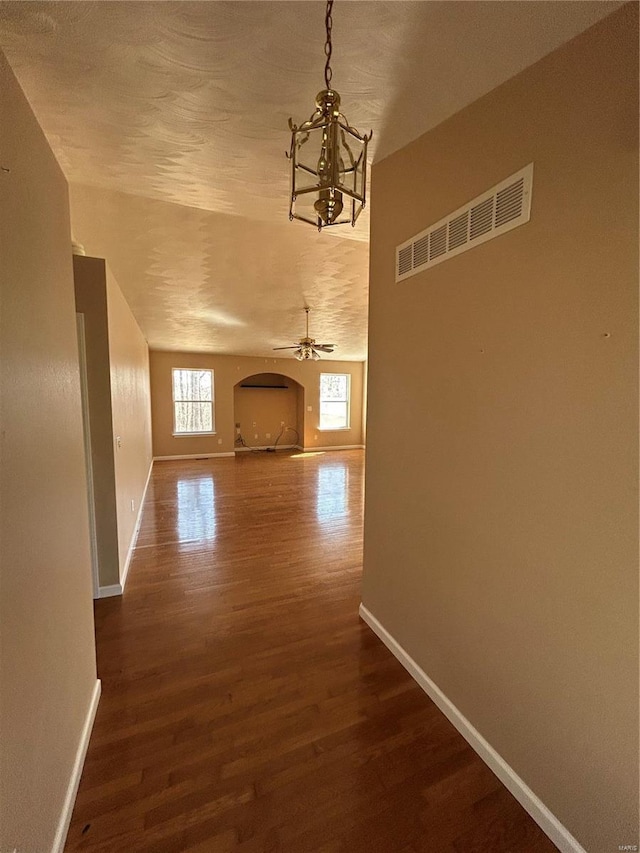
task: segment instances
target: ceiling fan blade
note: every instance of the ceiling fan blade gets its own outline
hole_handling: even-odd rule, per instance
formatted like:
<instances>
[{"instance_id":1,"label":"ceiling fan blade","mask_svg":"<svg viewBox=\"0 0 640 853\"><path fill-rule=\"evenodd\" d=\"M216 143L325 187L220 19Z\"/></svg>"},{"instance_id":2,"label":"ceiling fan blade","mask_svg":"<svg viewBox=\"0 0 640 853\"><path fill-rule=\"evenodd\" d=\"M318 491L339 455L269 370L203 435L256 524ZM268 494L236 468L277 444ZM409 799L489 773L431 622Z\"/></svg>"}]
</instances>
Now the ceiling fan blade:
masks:
<instances>
[{"instance_id":1,"label":"ceiling fan blade","mask_svg":"<svg viewBox=\"0 0 640 853\"><path fill-rule=\"evenodd\" d=\"M313 344L314 348L327 353L332 353L335 346L334 344Z\"/></svg>"},{"instance_id":2,"label":"ceiling fan blade","mask_svg":"<svg viewBox=\"0 0 640 853\"><path fill-rule=\"evenodd\" d=\"M299 345L294 345L296 346L290 346L278 347L272 348L274 351L277 350L296 349L300 348L299 347Z\"/></svg>"}]
</instances>

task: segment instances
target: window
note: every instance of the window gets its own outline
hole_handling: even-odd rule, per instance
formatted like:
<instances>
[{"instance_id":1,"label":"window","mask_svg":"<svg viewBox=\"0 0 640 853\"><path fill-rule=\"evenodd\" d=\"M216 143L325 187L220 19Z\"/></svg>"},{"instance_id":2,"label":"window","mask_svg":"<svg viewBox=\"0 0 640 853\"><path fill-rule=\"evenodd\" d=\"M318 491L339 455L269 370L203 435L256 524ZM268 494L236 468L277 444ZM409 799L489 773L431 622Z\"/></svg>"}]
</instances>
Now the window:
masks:
<instances>
[{"instance_id":1,"label":"window","mask_svg":"<svg viewBox=\"0 0 640 853\"><path fill-rule=\"evenodd\" d=\"M173 383L174 435L210 434L214 432L213 401L213 371L206 369L201 370L193 369L172 369Z\"/></svg>"},{"instance_id":2,"label":"window","mask_svg":"<svg viewBox=\"0 0 640 853\"><path fill-rule=\"evenodd\" d=\"M349 410L350 374L336 374L320 373L320 421L319 428L323 430L349 429Z\"/></svg>"}]
</instances>

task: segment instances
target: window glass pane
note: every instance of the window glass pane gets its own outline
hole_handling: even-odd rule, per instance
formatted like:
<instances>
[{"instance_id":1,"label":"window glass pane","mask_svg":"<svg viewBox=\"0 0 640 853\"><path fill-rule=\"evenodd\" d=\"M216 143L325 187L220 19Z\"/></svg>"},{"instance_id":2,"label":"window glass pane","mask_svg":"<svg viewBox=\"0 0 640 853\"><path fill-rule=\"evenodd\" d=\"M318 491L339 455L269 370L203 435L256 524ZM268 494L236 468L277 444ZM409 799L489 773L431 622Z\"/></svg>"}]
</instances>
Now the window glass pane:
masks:
<instances>
[{"instance_id":1,"label":"window glass pane","mask_svg":"<svg viewBox=\"0 0 640 853\"><path fill-rule=\"evenodd\" d=\"M348 376L345 374L321 374L320 381L320 394L321 400L336 400L347 401Z\"/></svg>"},{"instance_id":2,"label":"window glass pane","mask_svg":"<svg viewBox=\"0 0 640 853\"><path fill-rule=\"evenodd\" d=\"M349 427L349 374L327 374L321 373L320 378L320 429L342 429Z\"/></svg>"},{"instance_id":3,"label":"window glass pane","mask_svg":"<svg viewBox=\"0 0 640 853\"><path fill-rule=\"evenodd\" d=\"M183 402L179 401L174 403L175 413L175 432L183 432L192 433L213 431L212 404L209 402Z\"/></svg>"},{"instance_id":4,"label":"window glass pane","mask_svg":"<svg viewBox=\"0 0 640 853\"><path fill-rule=\"evenodd\" d=\"M213 389L212 374L212 370L177 369L173 369L173 395L174 401L211 401L213 398L212 393Z\"/></svg>"},{"instance_id":5,"label":"window glass pane","mask_svg":"<svg viewBox=\"0 0 640 853\"><path fill-rule=\"evenodd\" d=\"M320 408L320 427L323 429L338 429L348 427L348 405L346 402L332 401L321 401Z\"/></svg>"}]
</instances>

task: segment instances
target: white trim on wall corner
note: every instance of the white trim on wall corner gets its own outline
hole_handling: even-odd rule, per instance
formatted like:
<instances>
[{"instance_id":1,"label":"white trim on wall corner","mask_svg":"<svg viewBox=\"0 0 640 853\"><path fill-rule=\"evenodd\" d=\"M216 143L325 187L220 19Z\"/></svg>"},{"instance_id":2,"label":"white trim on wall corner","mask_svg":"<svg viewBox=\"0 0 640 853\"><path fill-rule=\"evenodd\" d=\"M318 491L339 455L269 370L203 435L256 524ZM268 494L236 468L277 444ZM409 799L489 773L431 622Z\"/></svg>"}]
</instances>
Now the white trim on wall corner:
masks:
<instances>
[{"instance_id":1,"label":"white trim on wall corner","mask_svg":"<svg viewBox=\"0 0 640 853\"><path fill-rule=\"evenodd\" d=\"M98 590L97 598L99 599L121 595L123 594L123 586L119 583L111 585L104 586L100 586Z\"/></svg>"},{"instance_id":2,"label":"white trim on wall corner","mask_svg":"<svg viewBox=\"0 0 640 853\"><path fill-rule=\"evenodd\" d=\"M150 463L148 472L143 492L138 504L138 512L135 524L129 545L127 556L125 561L120 579L120 584L121 592L118 594L123 594L130 566L130 565L137 540L141 523L144 505L145 500L153 468L153 458ZM100 594L99 597L106 597ZM102 588L99 591L101 594Z\"/></svg>"},{"instance_id":3,"label":"white trim on wall corner","mask_svg":"<svg viewBox=\"0 0 640 853\"><path fill-rule=\"evenodd\" d=\"M232 457L236 454L232 451L230 452L208 453L204 453L180 455L158 456L154 457L153 461L169 461L195 459L215 458L224 457Z\"/></svg>"},{"instance_id":4,"label":"white trim on wall corner","mask_svg":"<svg viewBox=\"0 0 640 853\"><path fill-rule=\"evenodd\" d=\"M362 444L353 444L351 445L321 446L309 446L304 448L304 452L323 451L344 450L361 449L365 449L365 446Z\"/></svg>"},{"instance_id":5,"label":"white trim on wall corner","mask_svg":"<svg viewBox=\"0 0 640 853\"><path fill-rule=\"evenodd\" d=\"M378 620L364 605L360 604L359 615L394 655L424 691L444 714L481 758L519 802L562 853L587 853L581 845L489 743L482 736Z\"/></svg>"},{"instance_id":6,"label":"white trim on wall corner","mask_svg":"<svg viewBox=\"0 0 640 853\"><path fill-rule=\"evenodd\" d=\"M101 681L97 679L94 686L91 698L83 726L63 806L51 851L51 853L63 853L81 776L101 693Z\"/></svg>"}]
</instances>

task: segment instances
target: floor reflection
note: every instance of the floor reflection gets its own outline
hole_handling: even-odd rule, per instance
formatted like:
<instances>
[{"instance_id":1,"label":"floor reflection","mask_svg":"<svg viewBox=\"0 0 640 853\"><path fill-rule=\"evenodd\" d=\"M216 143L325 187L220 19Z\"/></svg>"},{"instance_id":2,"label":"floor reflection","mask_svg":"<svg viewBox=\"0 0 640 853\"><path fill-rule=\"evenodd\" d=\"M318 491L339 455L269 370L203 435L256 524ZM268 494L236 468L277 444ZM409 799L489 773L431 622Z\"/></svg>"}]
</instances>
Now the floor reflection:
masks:
<instances>
[{"instance_id":1,"label":"floor reflection","mask_svg":"<svg viewBox=\"0 0 640 853\"><path fill-rule=\"evenodd\" d=\"M179 479L176 483L176 500L177 510L176 525L177 537L179 541L199 539L215 539L216 531L215 487L212 475L204 475L197 478Z\"/></svg>"},{"instance_id":2,"label":"floor reflection","mask_svg":"<svg viewBox=\"0 0 640 853\"><path fill-rule=\"evenodd\" d=\"M322 466L318 469L317 476L316 510L318 521L325 523L348 514L347 501L348 473L347 466L343 463L326 466Z\"/></svg>"}]
</instances>

